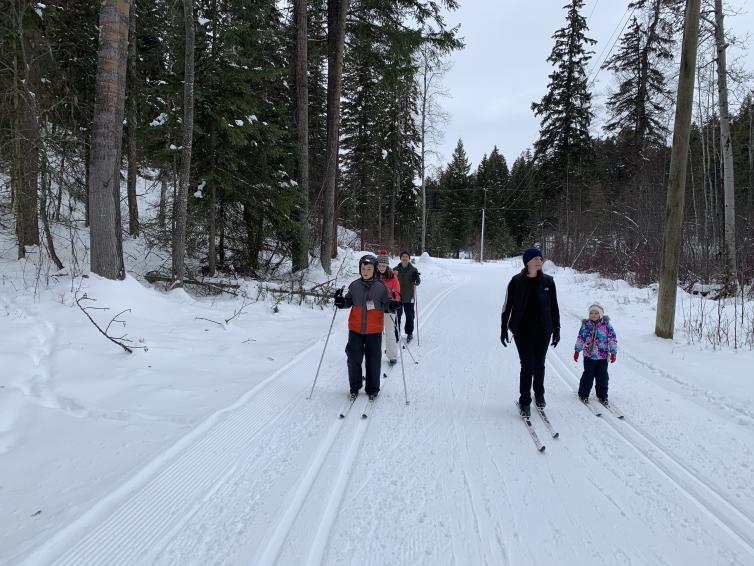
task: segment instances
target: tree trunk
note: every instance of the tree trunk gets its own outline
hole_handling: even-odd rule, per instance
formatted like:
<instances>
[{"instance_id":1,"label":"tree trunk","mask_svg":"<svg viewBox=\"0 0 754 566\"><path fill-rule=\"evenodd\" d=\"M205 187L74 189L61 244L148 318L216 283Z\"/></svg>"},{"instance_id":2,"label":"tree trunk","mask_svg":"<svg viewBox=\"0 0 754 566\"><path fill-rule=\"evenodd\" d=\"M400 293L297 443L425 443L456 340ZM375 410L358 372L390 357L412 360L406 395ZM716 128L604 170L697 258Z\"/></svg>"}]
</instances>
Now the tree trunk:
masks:
<instances>
[{"instance_id":1,"label":"tree trunk","mask_svg":"<svg viewBox=\"0 0 754 566\"><path fill-rule=\"evenodd\" d=\"M216 161L217 133L213 123L210 133L211 160L210 183L209 213L208 228L208 237L209 241L208 246L208 274L211 278L215 276L217 265L216 230L217 202L217 184L215 179Z\"/></svg>"},{"instance_id":2,"label":"tree trunk","mask_svg":"<svg viewBox=\"0 0 754 566\"><path fill-rule=\"evenodd\" d=\"M216 273L217 265L216 229L217 225L217 188L216 175L217 153L217 131L216 124L212 122L209 133L210 141L210 165L209 198L208 237L208 277L214 277ZM210 54L214 61L216 52L218 21L217 6L217 2L213 0L212 7L212 37ZM213 80L213 88L216 86Z\"/></svg>"},{"instance_id":3,"label":"tree trunk","mask_svg":"<svg viewBox=\"0 0 754 566\"><path fill-rule=\"evenodd\" d=\"M183 142L181 154L181 164L179 186L176 202L174 203L175 231L173 237L173 253L172 262L174 283L172 287L181 287L185 276L186 233L188 190L190 178L194 114L193 110L194 82L194 24L192 0L183 0L185 37L184 88Z\"/></svg>"},{"instance_id":4,"label":"tree trunk","mask_svg":"<svg viewBox=\"0 0 754 566\"><path fill-rule=\"evenodd\" d=\"M129 27L129 48L127 74L128 89L127 142L128 164L127 193L129 214L129 234L134 238L139 236L139 226L138 207L136 193L136 187L138 170L136 137L137 123L137 92L138 78L136 69L137 65L136 20L136 1L133 0L131 8Z\"/></svg>"},{"instance_id":5,"label":"tree trunk","mask_svg":"<svg viewBox=\"0 0 754 566\"><path fill-rule=\"evenodd\" d=\"M717 70L720 117L720 139L722 151L723 169L724 204L724 281L726 294L733 295L736 291L736 276L737 272L736 261L735 212L734 167L732 141L730 127L730 118L728 102L726 51L727 46L725 42L723 4L722 0L715 0L715 35L717 55Z\"/></svg>"},{"instance_id":6,"label":"tree trunk","mask_svg":"<svg viewBox=\"0 0 754 566\"><path fill-rule=\"evenodd\" d=\"M47 202L48 194L51 194L51 178L52 174L49 162L43 158L42 166L43 170L43 180L46 176L49 180L49 184L42 182L42 187L39 211L43 224L48 253L49 257L55 264L58 270L62 270L64 266L62 262L57 255L55 250L54 241L50 228L47 210Z\"/></svg>"},{"instance_id":7,"label":"tree trunk","mask_svg":"<svg viewBox=\"0 0 754 566\"><path fill-rule=\"evenodd\" d=\"M421 227L421 253L425 253L426 247L427 218L426 205L426 146L427 124L429 88L429 61L425 53L423 53L422 85L420 109L420 165L422 210Z\"/></svg>"},{"instance_id":8,"label":"tree trunk","mask_svg":"<svg viewBox=\"0 0 754 566\"><path fill-rule=\"evenodd\" d=\"M672 338L674 334L675 313L685 192L685 186L694 86L694 77L697 55L697 46L699 26L700 0L687 0L676 108L665 218L664 243L658 297L655 334L663 338Z\"/></svg>"},{"instance_id":9,"label":"tree trunk","mask_svg":"<svg viewBox=\"0 0 754 566\"><path fill-rule=\"evenodd\" d=\"M299 232L294 243L293 256L293 271L298 271L308 267L309 259L309 182L308 119L308 50L307 46L308 36L307 0L294 0L294 5L296 32L296 40L294 48L296 95L297 161L297 180L301 201L297 219L299 226Z\"/></svg>"},{"instance_id":10,"label":"tree trunk","mask_svg":"<svg viewBox=\"0 0 754 566\"><path fill-rule=\"evenodd\" d=\"M14 134L13 193L13 205L16 216L16 229L19 259L25 256L25 246L40 245L37 209L41 143L35 91L39 83L38 69L33 60L37 49L38 35L36 28L27 29L25 22L34 17L31 4L25 1L15 3L16 51L13 61L15 82L14 89L15 130Z\"/></svg>"},{"instance_id":11,"label":"tree trunk","mask_svg":"<svg viewBox=\"0 0 754 566\"><path fill-rule=\"evenodd\" d=\"M103 0L100 16L100 39L95 90L95 102L91 144L91 149L89 198L91 266L93 272L109 279L125 279L125 272L121 241L120 210L120 188L119 175L113 174L120 165L126 80L126 69L128 50L129 0Z\"/></svg>"},{"instance_id":12,"label":"tree trunk","mask_svg":"<svg viewBox=\"0 0 754 566\"><path fill-rule=\"evenodd\" d=\"M167 174L163 171L161 171L160 176L161 187L158 216L158 222L160 229L164 232L166 228L166 208L167 204L168 182Z\"/></svg>"},{"instance_id":13,"label":"tree trunk","mask_svg":"<svg viewBox=\"0 0 754 566\"><path fill-rule=\"evenodd\" d=\"M328 0L328 71L327 116L326 171L322 224L322 239L320 249L320 262L327 275L331 273L331 254L333 246L333 225L335 221L335 196L338 166L339 129L340 125L340 106L343 59L344 54L346 17L349 0Z\"/></svg>"}]
</instances>

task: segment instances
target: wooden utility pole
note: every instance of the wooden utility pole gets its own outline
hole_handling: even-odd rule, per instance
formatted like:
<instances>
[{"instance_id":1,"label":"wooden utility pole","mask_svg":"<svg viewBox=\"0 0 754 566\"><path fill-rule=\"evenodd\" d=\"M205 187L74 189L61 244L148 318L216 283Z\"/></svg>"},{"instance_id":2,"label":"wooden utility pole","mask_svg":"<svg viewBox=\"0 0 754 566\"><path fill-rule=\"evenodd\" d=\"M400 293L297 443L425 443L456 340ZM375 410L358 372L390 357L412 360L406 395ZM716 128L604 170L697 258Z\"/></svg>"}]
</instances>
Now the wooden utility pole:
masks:
<instances>
[{"instance_id":1,"label":"wooden utility pole","mask_svg":"<svg viewBox=\"0 0 754 566\"><path fill-rule=\"evenodd\" d=\"M126 81L130 0L104 0L101 7L99 44L95 90L95 101L89 167L89 206L91 271L109 279L125 279L125 272L122 249L122 233L120 211L120 168Z\"/></svg>"},{"instance_id":2,"label":"wooden utility pole","mask_svg":"<svg viewBox=\"0 0 754 566\"><path fill-rule=\"evenodd\" d=\"M190 172L192 153L194 110L194 43L195 36L192 0L183 0L184 16L185 43L184 80L184 99L183 136L181 156L181 166L179 178L179 187L174 208L175 227L172 250L173 287L182 287L185 274L185 265L188 188L190 181Z\"/></svg>"},{"instance_id":3,"label":"wooden utility pole","mask_svg":"<svg viewBox=\"0 0 754 566\"><path fill-rule=\"evenodd\" d=\"M737 270L736 259L735 214L735 188L734 165L728 98L726 53L727 47L724 30L724 23L723 4L722 0L715 0L715 35L717 55L717 69L720 121L720 138L723 162L724 216L724 281L726 294L735 294L737 288L736 279Z\"/></svg>"},{"instance_id":4,"label":"wooden utility pole","mask_svg":"<svg viewBox=\"0 0 754 566\"><path fill-rule=\"evenodd\" d=\"M693 100L694 81L697 53L700 7L700 0L687 0L674 127L665 217L664 240L657 307L655 335L664 338L672 338L674 334L675 312L684 207L686 174Z\"/></svg>"},{"instance_id":5,"label":"wooden utility pole","mask_svg":"<svg viewBox=\"0 0 754 566\"><path fill-rule=\"evenodd\" d=\"M335 221L335 196L338 167L339 133L340 125L340 105L345 38L346 17L349 4L349 0L328 0L328 78L327 101L327 130L324 202L322 220L322 236L320 250L320 262L326 273L331 274L331 256L333 247L335 243L335 232L333 228Z\"/></svg>"}]
</instances>

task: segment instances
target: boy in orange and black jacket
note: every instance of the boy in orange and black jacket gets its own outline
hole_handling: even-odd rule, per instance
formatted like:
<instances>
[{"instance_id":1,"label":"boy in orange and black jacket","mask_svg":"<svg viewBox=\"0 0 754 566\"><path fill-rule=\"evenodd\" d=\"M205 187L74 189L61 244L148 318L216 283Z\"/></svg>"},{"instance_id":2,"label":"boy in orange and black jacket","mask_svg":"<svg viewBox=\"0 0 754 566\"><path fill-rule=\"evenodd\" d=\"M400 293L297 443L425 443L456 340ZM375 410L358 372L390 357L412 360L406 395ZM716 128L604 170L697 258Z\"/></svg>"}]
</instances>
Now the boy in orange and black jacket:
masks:
<instances>
[{"instance_id":1,"label":"boy in orange and black jacket","mask_svg":"<svg viewBox=\"0 0 754 566\"><path fill-rule=\"evenodd\" d=\"M389 291L383 282L375 277L377 258L372 255L364 255L359 262L359 269L361 277L350 284L345 297L340 290L335 293L334 302L337 308L351 308L349 319L349 338L346 350L351 395L356 396L362 386L362 359L366 356L366 381L365 392L373 399L380 391L380 372L382 335L384 328L384 315L385 311L394 312L399 305L396 301L391 301Z\"/></svg>"}]
</instances>

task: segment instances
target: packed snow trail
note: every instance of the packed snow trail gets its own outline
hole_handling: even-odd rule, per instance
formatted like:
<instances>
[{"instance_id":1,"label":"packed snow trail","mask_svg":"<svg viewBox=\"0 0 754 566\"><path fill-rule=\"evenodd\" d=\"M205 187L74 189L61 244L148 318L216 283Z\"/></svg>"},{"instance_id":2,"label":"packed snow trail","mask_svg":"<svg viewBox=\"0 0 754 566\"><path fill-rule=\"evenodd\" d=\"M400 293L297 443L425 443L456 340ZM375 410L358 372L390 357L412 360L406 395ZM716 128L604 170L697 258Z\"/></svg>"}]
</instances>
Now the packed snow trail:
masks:
<instances>
[{"instance_id":1,"label":"packed snow trail","mask_svg":"<svg viewBox=\"0 0 754 566\"><path fill-rule=\"evenodd\" d=\"M611 396L627 415L623 422L603 408L603 417L596 418L574 397L581 366L568 361L578 322L568 311L583 307L583 290L555 276L563 315L562 345L549 351L546 380L547 411L561 436L553 441L539 416L532 416L533 427L548 441L544 455L535 451L512 402L518 390L518 360L514 344L504 350L499 343L499 315L507 282L519 265L512 263L478 265L468 262L435 260L421 268L421 344L410 344L419 365L404 357L410 405L406 406L397 366L384 381L373 415L362 421L363 394L345 420L337 418L347 389L344 319L336 323L313 400L305 401L325 336L320 337L233 406L221 411L29 557L28 564L138 564L372 565L657 564L752 564L754 559L754 496L750 480L754 441L750 426L733 418L720 404L690 395L636 360L639 347L624 336L619 363L611 367Z\"/></svg>"}]
</instances>

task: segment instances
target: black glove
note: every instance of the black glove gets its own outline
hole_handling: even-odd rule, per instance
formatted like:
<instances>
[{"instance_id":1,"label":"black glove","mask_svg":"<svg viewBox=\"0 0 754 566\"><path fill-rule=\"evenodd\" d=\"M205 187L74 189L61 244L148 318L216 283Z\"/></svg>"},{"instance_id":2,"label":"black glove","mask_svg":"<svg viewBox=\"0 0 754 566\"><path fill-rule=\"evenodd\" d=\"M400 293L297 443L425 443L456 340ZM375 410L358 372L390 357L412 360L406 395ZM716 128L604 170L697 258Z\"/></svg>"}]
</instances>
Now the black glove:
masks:
<instances>
[{"instance_id":1,"label":"black glove","mask_svg":"<svg viewBox=\"0 0 754 566\"><path fill-rule=\"evenodd\" d=\"M555 329L553 332L551 346L556 347L557 346L560 340L560 329Z\"/></svg>"},{"instance_id":2,"label":"black glove","mask_svg":"<svg viewBox=\"0 0 754 566\"><path fill-rule=\"evenodd\" d=\"M507 346L510 341L510 340L507 329L505 328L501 328L501 337L500 337L502 345L506 348Z\"/></svg>"},{"instance_id":3,"label":"black glove","mask_svg":"<svg viewBox=\"0 0 754 566\"><path fill-rule=\"evenodd\" d=\"M415 286L419 286L421 282L420 275L419 277L418 271L414 276L414 284Z\"/></svg>"},{"instance_id":4,"label":"black glove","mask_svg":"<svg viewBox=\"0 0 754 566\"><path fill-rule=\"evenodd\" d=\"M402 304L400 302L395 300L391 300L389 304L388 311L388 312L392 313L396 313Z\"/></svg>"},{"instance_id":5,"label":"black glove","mask_svg":"<svg viewBox=\"0 0 754 566\"><path fill-rule=\"evenodd\" d=\"M345 296L344 298L343 293L343 288L336 290L333 296L335 306L340 309L345 308L346 304Z\"/></svg>"}]
</instances>

